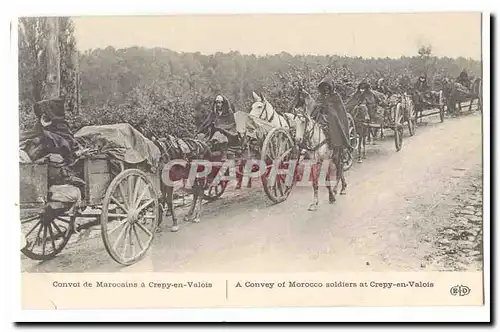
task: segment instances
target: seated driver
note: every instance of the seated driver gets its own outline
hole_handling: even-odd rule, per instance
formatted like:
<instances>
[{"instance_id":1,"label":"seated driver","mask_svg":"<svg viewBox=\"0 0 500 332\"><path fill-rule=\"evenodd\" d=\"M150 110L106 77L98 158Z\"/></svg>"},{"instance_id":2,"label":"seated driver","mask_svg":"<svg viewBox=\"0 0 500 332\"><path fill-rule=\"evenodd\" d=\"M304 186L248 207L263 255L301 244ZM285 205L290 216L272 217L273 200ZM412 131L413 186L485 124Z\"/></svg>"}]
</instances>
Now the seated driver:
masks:
<instances>
[{"instance_id":1,"label":"seated driver","mask_svg":"<svg viewBox=\"0 0 500 332\"><path fill-rule=\"evenodd\" d=\"M470 85L470 80L466 70L464 69L457 78L457 82L464 86L464 87L468 89Z\"/></svg>"},{"instance_id":2,"label":"seated driver","mask_svg":"<svg viewBox=\"0 0 500 332\"><path fill-rule=\"evenodd\" d=\"M358 86L357 92L360 97L360 103L365 104L368 108L370 119L372 123L382 123L386 104L386 100L379 98L385 95L379 97L380 93L378 95L372 91L370 85L366 82L361 82Z\"/></svg>"},{"instance_id":3,"label":"seated driver","mask_svg":"<svg viewBox=\"0 0 500 332\"><path fill-rule=\"evenodd\" d=\"M427 81L427 77L425 75L421 75L417 81L415 85L415 89L422 103L423 102L431 102L432 97L431 94L431 90L429 86Z\"/></svg>"},{"instance_id":4,"label":"seated driver","mask_svg":"<svg viewBox=\"0 0 500 332\"><path fill-rule=\"evenodd\" d=\"M377 86L376 86L375 90L382 93L386 96L388 97L395 93L388 87L388 86L384 78L380 78L377 82Z\"/></svg>"},{"instance_id":5,"label":"seated driver","mask_svg":"<svg viewBox=\"0 0 500 332\"><path fill-rule=\"evenodd\" d=\"M202 134L216 145L237 145L238 136L236 130L236 123L234 117L234 111L228 99L221 95L218 95L214 101L212 110L197 131L198 134Z\"/></svg>"},{"instance_id":6,"label":"seated driver","mask_svg":"<svg viewBox=\"0 0 500 332\"><path fill-rule=\"evenodd\" d=\"M59 98L54 98L37 102L33 107L34 112L37 118L37 122L34 126L33 130L22 133L20 139L20 147L22 157L21 162L48 163L49 204L46 208L45 213L49 217L53 211L56 215L67 209L72 208L70 213L74 213L74 208L78 207L81 199L81 191L85 186L85 182L77 176L71 166L74 158L74 151L76 147L73 134L68 123L65 119L65 111L64 100Z\"/></svg>"}]
</instances>

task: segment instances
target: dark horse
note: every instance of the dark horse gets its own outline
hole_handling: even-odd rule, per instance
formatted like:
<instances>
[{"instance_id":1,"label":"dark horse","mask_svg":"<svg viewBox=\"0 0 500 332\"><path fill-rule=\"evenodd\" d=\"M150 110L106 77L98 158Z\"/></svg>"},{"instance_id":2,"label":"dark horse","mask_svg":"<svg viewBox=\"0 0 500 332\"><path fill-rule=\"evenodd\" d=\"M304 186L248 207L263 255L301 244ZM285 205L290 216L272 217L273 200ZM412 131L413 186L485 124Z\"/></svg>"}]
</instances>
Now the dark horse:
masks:
<instances>
[{"instance_id":1,"label":"dark horse","mask_svg":"<svg viewBox=\"0 0 500 332\"><path fill-rule=\"evenodd\" d=\"M444 96L446 100L446 104L448 109L448 113L454 114L458 108L460 111L462 108L461 103L465 102L470 101L469 106L469 113L471 110L473 101L478 100L478 109L482 111L482 82L481 78L477 78L473 80L470 86L464 86L447 78L444 81Z\"/></svg>"},{"instance_id":2,"label":"dark horse","mask_svg":"<svg viewBox=\"0 0 500 332\"><path fill-rule=\"evenodd\" d=\"M186 180L190 180L190 174L192 170L191 163L193 160L218 161L222 161L222 155L213 153L207 143L200 140L188 138L179 139L169 134L169 136L155 140L155 144L159 147L162 154L162 161L163 167L170 166L169 170L164 168L162 176L163 181L168 176L171 182L162 181L161 185L161 201L163 206L167 208L171 215L173 224L170 230L174 232L179 230L177 217L173 206L174 194L173 196L174 187L173 182L181 181L185 185ZM199 223L201 216L201 207L204 196L204 191L207 187L209 183L215 176L218 169L214 167L210 174L206 176L198 178L192 178L191 189L187 190L193 194L193 202L184 220ZM168 165L172 160L184 160L185 164ZM202 173L204 166L199 165L196 170Z\"/></svg>"},{"instance_id":3,"label":"dark horse","mask_svg":"<svg viewBox=\"0 0 500 332\"><path fill-rule=\"evenodd\" d=\"M424 92L420 91L414 87L411 87L407 92L410 97L414 107L416 119L420 119L420 123L424 122L423 121L423 114L424 110L439 107L441 107L442 100L444 96L443 90L437 91L431 91L431 90Z\"/></svg>"},{"instance_id":4,"label":"dark horse","mask_svg":"<svg viewBox=\"0 0 500 332\"><path fill-rule=\"evenodd\" d=\"M366 158L366 144L367 140L376 136L374 132L375 129L380 129L381 133L381 137L383 137L383 124L382 122L380 128L373 128L371 125L371 118L370 110L366 103L370 103L373 105L378 105L377 99L371 90L367 89L364 91L357 90L346 103L346 109L352 116L356 126L356 130L359 136L359 142L357 146L358 150L358 163L362 163L362 158ZM372 113L376 112L375 108Z\"/></svg>"},{"instance_id":5,"label":"dark horse","mask_svg":"<svg viewBox=\"0 0 500 332\"><path fill-rule=\"evenodd\" d=\"M359 104L352 107L350 111L355 123L356 129L359 136L359 142L357 147L358 163L362 163L362 158L366 158L366 140L373 134L370 125L370 117L368 107L364 104Z\"/></svg>"}]
</instances>

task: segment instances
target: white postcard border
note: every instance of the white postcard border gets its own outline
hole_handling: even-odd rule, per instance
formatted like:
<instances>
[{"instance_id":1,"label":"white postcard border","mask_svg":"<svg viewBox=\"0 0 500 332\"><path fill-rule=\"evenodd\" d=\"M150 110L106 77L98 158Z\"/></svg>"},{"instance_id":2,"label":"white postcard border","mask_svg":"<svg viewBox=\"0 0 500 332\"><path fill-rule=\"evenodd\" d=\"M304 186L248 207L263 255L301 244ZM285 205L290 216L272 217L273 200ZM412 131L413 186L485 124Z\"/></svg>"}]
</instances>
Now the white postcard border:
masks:
<instances>
[{"instance_id":1,"label":"white postcard border","mask_svg":"<svg viewBox=\"0 0 500 332\"><path fill-rule=\"evenodd\" d=\"M10 193L18 189L18 172L17 161L17 151L15 143L2 148L3 159L9 161L2 166L2 176L6 177L1 195L2 210L6 211L4 223L4 252L9 263L4 268L5 273L4 286L8 291L6 298L12 320L18 321L105 321L109 320L128 321L266 321L361 321L466 321L487 320L489 316L490 251L485 249L484 264L486 303L485 307L378 308L288 308L266 309L181 309L159 310L127 310L125 316L122 310L96 311L39 311L21 312L20 307L20 265L19 256L13 253L18 250L19 231L18 224L13 221L18 217L14 204L16 197ZM266 1L253 1L246 6L242 3L215 1L196 1L196 12L232 12L236 10L256 12L306 12L327 10L338 12L343 11L359 12L378 11L443 10L436 1L422 1L415 3L379 0L375 2L365 1L337 3L333 6L324 1L319 2L311 1L283 5ZM42 3L34 1L23 1L26 7L10 15L49 12L56 14L95 13L97 7L99 12L128 14L136 12L137 3L133 1L121 1L119 5L113 2L91 1L64 3L58 1L56 6L48 4L56 1L46 1ZM8 81L5 89L8 99L8 110L17 110L17 69L15 65L17 58L16 52L7 53L4 47L2 55L8 57L8 61L4 61L8 69ZM489 110L490 65L489 54L489 16L483 15L483 25L484 106ZM489 212L489 188L490 180L489 159L490 141L484 140L484 210ZM183 12L191 12L195 2L182 1L161 5L162 11ZM17 112L6 111L7 133L12 143L17 137ZM472 6L470 1L455 1L449 11L466 10L481 10L477 6L481 1L474 1ZM152 14L161 7L153 1L141 1L142 8L141 13ZM489 214L484 213L484 244L487 249L490 245L490 237ZM483 124L484 137L489 137L490 119L486 111ZM10 44L17 50L17 38L12 38Z\"/></svg>"}]
</instances>

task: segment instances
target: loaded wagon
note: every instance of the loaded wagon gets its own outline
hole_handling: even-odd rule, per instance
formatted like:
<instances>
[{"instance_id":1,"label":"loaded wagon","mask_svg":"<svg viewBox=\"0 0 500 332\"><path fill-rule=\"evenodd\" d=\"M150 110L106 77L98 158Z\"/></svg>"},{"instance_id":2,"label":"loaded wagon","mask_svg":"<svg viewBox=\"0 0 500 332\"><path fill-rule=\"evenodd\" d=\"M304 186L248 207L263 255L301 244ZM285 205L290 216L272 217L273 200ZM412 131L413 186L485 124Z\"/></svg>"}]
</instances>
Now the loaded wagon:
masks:
<instances>
[{"instance_id":1,"label":"loaded wagon","mask_svg":"<svg viewBox=\"0 0 500 332\"><path fill-rule=\"evenodd\" d=\"M247 163L253 160L260 160L266 168L259 173L264 191L268 198L274 203L280 203L286 200L291 192L294 182L287 181L287 174L278 174L272 170L278 169L285 170L292 164L289 162L298 162L299 155L297 147L289 129L284 127L275 127L269 122L256 117L244 112L239 111L235 113L236 130L238 134L238 143L228 148L227 158L235 161L237 183L240 185L244 178ZM207 186L204 199L213 200L222 196L229 181L217 181L213 186ZM220 168L214 167L208 183L212 183L213 180L219 172ZM256 172L259 165L252 165L252 171Z\"/></svg>"},{"instance_id":2,"label":"loaded wagon","mask_svg":"<svg viewBox=\"0 0 500 332\"><path fill-rule=\"evenodd\" d=\"M420 123L424 117L435 115L439 115L440 119L440 122L444 122L446 100L445 102L445 85L446 85L442 79L435 79L432 83L430 90L420 91L415 88L410 89L409 94L411 95L416 115L416 120L420 119Z\"/></svg>"},{"instance_id":3,"label":"loaded wagon","mask_svg":"<svg viewBox=\"0 0 500 332\"><path fill-rule=\"evenodd\" d=\"M33 260L47 260L53 258L65 248L74 233L100 224L102 240L109 255L117 262L123 265L130 265L141 259L151 246L161 217L160 192L160 152L153 143L128 124L84 127L74 135L79 147L75 154L77 156L70 169L83 180L82 185L77 187L69 185L58 186L50 183L50 173L54 167L50 162L20 163L20 199L22 236L24 237L22 253ZM60 197L65 195L77 197L69 203ZM75 196L75 189L79 190Z\"/></svg>"}]
</instances>

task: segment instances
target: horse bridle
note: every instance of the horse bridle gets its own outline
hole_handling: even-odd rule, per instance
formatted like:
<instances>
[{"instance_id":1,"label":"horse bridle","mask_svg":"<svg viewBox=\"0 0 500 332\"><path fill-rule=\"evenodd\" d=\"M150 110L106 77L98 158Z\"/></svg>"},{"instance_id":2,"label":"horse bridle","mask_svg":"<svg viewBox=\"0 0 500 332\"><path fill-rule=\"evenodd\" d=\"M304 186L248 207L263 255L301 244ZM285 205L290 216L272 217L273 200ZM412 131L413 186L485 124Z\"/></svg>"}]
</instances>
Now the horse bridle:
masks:
<instances>
[{"instance_id":1,"label":"horse bridle","mask_svg":"<svg viewBox=\"0 0 500 332\"><path fill-rule=\"evenodd\" d=\"M327 139L325 139L314 147L310 148L307 146L306 142L311 140L314 130L315 126L319 126L318 122L314 122L313 125L310 130L307 130L308 126L309 123L313 122L313 121L310 115L305 110L305 105L304 107L300 107L295 109L295 114L294 118L296 118L300 116L304 117L305 120L304 125L305 126L303 139L302 140L302 144L299 144L299 147L303 148L309 151L315 151L322 146L327 142ZM302 111L297 111L300 110ZM296 114L299 113L301 114Z\"/></svg>"},{"instance_id":2,"label":"horse bridle","mask_svg":"<svg viewBox=\"0 0 500 332\"><path fill-rule=\"evenodd\" d=\"M268 113L267 107L267 103L262 95L260 95L261 101L263 104L264 105L261 114L259 116L260 119L267 119ZM269 120L270 121L272 121L274 118L274 114L275 116L274 112ZM264 113L265 112L266 117L264 118L262 118L262 116Z\"/></svg>"},{"instance_id":3,"label":"horse bridle","mask_svg":"<svg viewBox=\"0 0 500 332\"><path fill-rule=\"evenodd\" d=\"M261 113L259 116L260 119L262 119L266 120L270 122L272 122L275 116L278 113L275 109L271 117L267 120L268 112L268 108L267 110L268 101L267 103L262 95L260 96L263 104L264 105ZM283 126L282 119L281 119L278 114L278 119L280 123L281 126ZM289 126L290 126L286 117L283 117ZM265 118L261 118L264 113L264 111L266 116Z\"/></svg>"}]
</instances>

